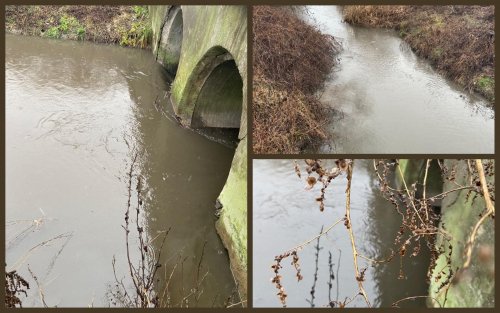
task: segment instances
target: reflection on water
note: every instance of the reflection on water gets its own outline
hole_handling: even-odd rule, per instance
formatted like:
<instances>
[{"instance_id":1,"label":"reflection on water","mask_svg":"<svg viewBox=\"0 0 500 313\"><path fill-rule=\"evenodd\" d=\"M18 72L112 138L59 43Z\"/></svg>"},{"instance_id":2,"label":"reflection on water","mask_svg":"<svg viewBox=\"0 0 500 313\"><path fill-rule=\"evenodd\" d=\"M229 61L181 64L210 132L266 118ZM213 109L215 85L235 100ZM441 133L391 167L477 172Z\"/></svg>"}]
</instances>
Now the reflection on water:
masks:
<instances>
[{"instance_id":1,"label":"reflection on water","mask_svg":"<svg viewBox=\"0 0 500 313\"><path fill-rule=\"evenodd\" d=\"M170 87L165 73L148 51L76 42L66 42L14 36L6 37L6 257L7 269L24 256L34 246L61 233L73 235L68 241L56 240L31 252L19 272L28 279L27 264L41 281L48 305L69 306L108 305L106 293L109 284L114 282L111 263L115 254L119 276L126 276L124 231L121 227L127 202L127 174L134 149L140 153L137 170L142 174L145 191L144 205L148 231L153 238L159 230L172 227L161 262L169 262L165 269L170 271L178 254L185 258L182 275L174 275L170 285L173 304L178 303L182 297L179 287L190 288L205 240L207 241L202 271L208 274L203 286L204 292L198 304L202 306L221 306L236 287L229 268L228 256L215 231L214 203L227 177L234 149L212 141L190 130L180 127L174 117L166 92ZM41 306L36 289L32 287L30 300L23 306ZM32 219L40 219L35 226ZM219 141L227 142L222 136Z\"/></svg>"},{"instance_id":2,"label":"reflection on water","mask_svg":"<svg viewBox=\"0 0 500 313\"><path fill-rule=\"evenodd\" d=\"M254 307L272 307L281 306L274 286L270 280L273 275L271 267L275 256L317 235L322 227L326 228L344 216L346 179L345 175L334 179L326 191L325 212L320 212L316 200L321 188L318 183L311 191L304 190L305 182L296 176L292 160L253 160L253 279ZM355 160L351 191L351 218L357 246L361 254L380 259L389 255L397 232L402 221L390 203L380 195L371 160ZM342 301L347 297L351 298L357 293L358 287L354 275L351 245L347 231L343 225L339 225L320 239L320 249L318 261L318 279L315 289L315 307L323 307L328 305L329 299ZM426 274L429 263L429 256L422 252L416 257L404 259L405 279L398 280L400 263L398 258L382 266L371 267L360 258L360 268L368 267L366 271L364 286L373 306L389 306L396 301L405 297L427 294ZM281 264L285 267L279 272L283 277L282 282L287 294L287 306L292 307L309 307L310 291L314 282L315 256L315 242L299 252L301 271L305 279L297 283L294 270L287 258ZM327 284L330 276L329 253L331 253L335 278L331 291ZM366 306L362 297L357 297L349 306ZM405 305L421 307L425 305L425 300L404 303ZM333 167L332 160L324 163ZM303 168L303 161L298 161Z\"/></svg>"},{"instance_id":3,"label":"reflection on water","mask_svg":"<svg viewBox=\"0 0 500 313\"><path fill-rule=\"evenodd\" d=\"M322 95L323 102L343 112L343 118L332 123L331 132L333 136L332 141L320 148L321 152L352 153L494 153L494 112L483 99L465 92L460 87L437 74L425 60L418 58L398 36L394 31L358 27L342 22L341 8L333 6L310 6L310 18L320 25L322 31L332 35L342 42L343 50L338 57L340 61Z\"/></svg>"}]
</instances>

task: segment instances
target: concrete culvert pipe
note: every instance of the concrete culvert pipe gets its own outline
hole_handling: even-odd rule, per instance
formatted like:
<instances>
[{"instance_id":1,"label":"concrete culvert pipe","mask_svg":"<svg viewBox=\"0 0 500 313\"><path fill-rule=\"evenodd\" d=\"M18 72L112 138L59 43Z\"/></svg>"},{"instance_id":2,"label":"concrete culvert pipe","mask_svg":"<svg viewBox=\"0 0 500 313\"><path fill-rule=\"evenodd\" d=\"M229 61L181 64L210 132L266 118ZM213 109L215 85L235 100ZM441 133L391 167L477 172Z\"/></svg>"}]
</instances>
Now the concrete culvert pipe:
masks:
<instances>
[{"instance_id":1,"label":"concrete culvert pipe","mask_svg":"<svg viewBox=\"0 0 500 313\"><path fill-rule=\"evenodd\" d=\"M239 128L241 118L243 94L242 90L243 83L237 67L235 61L231 59L222 62L213 69L208 75L202 87L196 100L191 126L199 128L204 127L235 128Z\"/></svg>"},{"instance_id":2,"label":"concrete culvert pipe","mask_svg":"<svg viewBox=\"0 0 500 313\"><path fill-rule=\"evenodd\" d=\"M174 75L176 74L179 63L182 45L183 33L183 22L182 9L178 6L173 6L168 12L165 24L162 30L160 45L158 56L158 60L170 74Z\"/></svg>"}]
</instances>

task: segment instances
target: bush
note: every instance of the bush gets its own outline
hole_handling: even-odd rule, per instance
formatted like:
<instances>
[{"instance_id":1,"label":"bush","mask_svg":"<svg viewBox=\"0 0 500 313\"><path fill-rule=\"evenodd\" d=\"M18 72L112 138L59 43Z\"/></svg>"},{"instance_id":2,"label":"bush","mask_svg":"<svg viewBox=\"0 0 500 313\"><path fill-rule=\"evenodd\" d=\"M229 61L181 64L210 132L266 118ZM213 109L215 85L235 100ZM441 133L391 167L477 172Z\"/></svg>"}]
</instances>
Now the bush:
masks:
<instances>
[{"instance_id":1,"label":"bush","mask_svg":"<svg viewBox=\"0 0 500 313\"><path fill-rule=\"evenodd\" d=\"M317 91L321 89L332 69L335 61L334 57L340 48L332 36L323 34L315 27L308 24L299 17L300 12L286 7L256 6L253 9L253 67L254 71L253 110L253 148L255 153L297 153L307 145L326 137L323 126L326 122L326 110L318 100Z\"/></svg>"}]
</instances>

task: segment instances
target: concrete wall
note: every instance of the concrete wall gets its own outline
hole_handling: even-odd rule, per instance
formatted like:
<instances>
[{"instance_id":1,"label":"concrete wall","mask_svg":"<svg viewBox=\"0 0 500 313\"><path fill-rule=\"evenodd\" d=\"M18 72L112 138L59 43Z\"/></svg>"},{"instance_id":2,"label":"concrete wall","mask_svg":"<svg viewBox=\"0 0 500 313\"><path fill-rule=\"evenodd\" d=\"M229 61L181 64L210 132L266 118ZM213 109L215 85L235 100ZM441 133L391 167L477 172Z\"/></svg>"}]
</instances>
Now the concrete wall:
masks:
<instances>
[{"instance_id":1,"label":"concrete wall","mask_svg":"<svg viewBox=\"0 0 500 313\"><path fill-rule=\"evenodd\" d=\"M494 251L494 222L490 219L480 228L473 252L472 265L466 273L453 281L446 296L446 286L438 292L439 287L445 280L449 272L446 259L446 255L450 252L448 241L444 240L442 236L438 236L436 243L437 247L442 246L444 249L440 255L430 281L429 296L436 299L442 304L446 298L445 307L494 307L494 257L488 259L484 257L485 252ZM441 217L440 226L445 225L445 230L451 237L452 252L451 259L451 268L455 271L463 266L465 260L464 255L465 246L473 228L479 218L479 214L486 207L483 197L467 197L467 189L462 191L454 192L440 202L442 215ZM425 160L401 160L400 164L407 183L411 184L416 181L422 183L425 166ZM456 184L467 185L468 170L467 163L463 160L444 160L445 166L451 170L454 166L456 170ZM428 177L428 182L435 185L440 184L442 191L435 190L430 196L435 193L445 192L457 188L455 183L441 180L435 173L432 177ZM428 301L429 306L440 307L435 301ZM402 182L398 177L398 188L402 188ZM445 273L439 276L440 269L445 269ZM488 182L494 181L494 177L488 177Z\"/></svg>"},{"instance_id":2,"label":"concrete wall","mask_svg":"<svg viewBox=\"0 0 500 313\"><path fill-rule=\"evenodd\" d=\"M224 127L239 128L239 141L227 181L219 197L222 208L221 214L216 226L224 244L228 250L233 274L238 284L241 298L246 299L247 283L247 100L247 11L245 6L149 6L153 32L153 52L160 63L175 76L171 91L171 98L175 112L183 124L192 127ZM182 41L178 40L178 33L182 33ZM182 29L179 29L179 21L182 21ZM179 49L180 56L176 57Z\"/></svg>"},{"instance_id":3,"label":"concrete wall","mask_svg":"<svg viewBox=\"0 0 500 313\"><path fill-rule=\"evenodd\" d=\"M494 220L488 219L480 229L473 248L472 265L469 270L454 281L448 291L445 307L494 307L495 288L494 277L494 257L490 259L485 258L482 251L494 251L494 239L495 235ZM466 198L467 191L454 192L450 197L445 198L442 203L442 212L441 225L445 224L447 232L451 234L453 247L451 259L451 265L452 269L461 268L465 260L464 254L465 244L469 238L472 230L485 206L484 198L478 196L474 201L472 197ZM467 185L467 166L465 161L446 160L445 164L449 169L456 165L457 173L457 183ZM441 303L445 300L445 292L436 292L447 275L442 275L441 279L437 278L439 270L435 270L431 279L429 293ZM440 269L446 266L445 254L449 253L448 244L444 244L445 250L438 260L436 269ZM444 182L444 192L458 187L450 182ZM439 237L436 244L440 245L443 239ZM495 179L491 177L487 179L491 182Z\"/></svg>"}]
</instances>

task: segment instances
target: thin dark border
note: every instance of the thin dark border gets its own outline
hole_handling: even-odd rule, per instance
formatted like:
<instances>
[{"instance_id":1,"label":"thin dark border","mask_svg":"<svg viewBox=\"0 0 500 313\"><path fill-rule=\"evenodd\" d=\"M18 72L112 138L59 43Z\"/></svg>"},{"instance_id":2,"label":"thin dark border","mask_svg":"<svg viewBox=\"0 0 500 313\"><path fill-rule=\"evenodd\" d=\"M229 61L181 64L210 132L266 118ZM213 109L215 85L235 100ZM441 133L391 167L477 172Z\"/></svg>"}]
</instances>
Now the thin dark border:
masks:
<instances>
[{"instance_id":1,"label":"thin dark border","mask_svg":"<svg viewBox=\"0 0 500 313\"><path fill-rule=\"evenodd\" d=\"M302 0L292 0L284 2L277 0L259 1L229 0L211 0L202 1L176 0L168 4L211 5L247 5L248 20L247 47L248 58L247 75L247 143L247 193L248 241L247 246L248 256L248 296L247 309L235 309L245 311L252 310L253 288L252 263L253 257L252 233L253 164L253 159L291 159L314 158L404 158L413 159L429 157L436 158L494 158L497 162L496 155L498 142L495 137L495 154L381 154L360 154L356 155L350 154L302 154L298 155L286 154L281 155L277 154L261 155L254 154L252 150L252 132L253 128L252 109L252 93L253 89L252 78L253 71L252 64L253 39L252 34L252 5L296 5L329 4L333 5L362 4L404 4L433 5L458 4L495 5L494 1L481 0L477 1L460 0L454 1L442 1L438 3L434 0L396 1L382 1L378 0L372 1L339 0L335 1L321 0L314 1ZM4 109L0 110L0 115L2 122L0 143L2 151L0 158L2 162L0 173L3 177L2 184L1 198L5 207L5 88L2 88L1 94ZM167 1L149 0L141 1L95 0L83 1L79 0L70 4L78 4L98 5L107 4L130 4L157 5L166 4ZM71 1L60 1L56 0L50 1L10 1L0 6L2 20L5 16L5 5L16 4L67 4ZM2 71L0 81L5 87L5 26L0 33L1 49L0 54L3 58ZM2 225L3 230L0 237L2 248L0 254L5 259L5 212L4 210ZM194 311L218 311L224 309L190 309ZM85 308L64 308L71 311L85 310ZM52 309L31 308L26 310L43 311ZM112 308L113 310L135 311L139 309L120 309ZM280 309L259 308L258 311L278 310ZM395 310L388 308L380 308L381 312ZM418 312L422 309L411 309L407 312ZM302 309L290 309L297 311L310 310L302 307ZM93 310L111 310L106 308L96 308ZM481 310L494 311L494 309L484 308ZM450 309L461 311L474 309ZM495 32L498 32L498 25L495 25ZM5 296L2 291L1 296L4 300ZM494 93L498 93L497 86ZM494 299L498 300L497 294ZM495 49L499 48L497 43ZM354 308L353 310L364 310Z\"/></svg>"}]
</instances>

